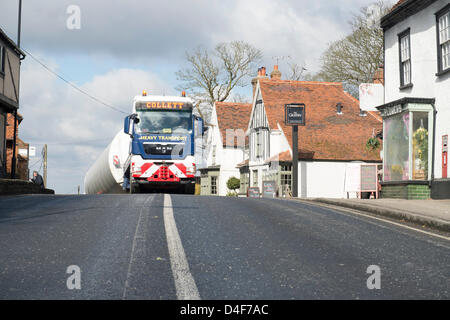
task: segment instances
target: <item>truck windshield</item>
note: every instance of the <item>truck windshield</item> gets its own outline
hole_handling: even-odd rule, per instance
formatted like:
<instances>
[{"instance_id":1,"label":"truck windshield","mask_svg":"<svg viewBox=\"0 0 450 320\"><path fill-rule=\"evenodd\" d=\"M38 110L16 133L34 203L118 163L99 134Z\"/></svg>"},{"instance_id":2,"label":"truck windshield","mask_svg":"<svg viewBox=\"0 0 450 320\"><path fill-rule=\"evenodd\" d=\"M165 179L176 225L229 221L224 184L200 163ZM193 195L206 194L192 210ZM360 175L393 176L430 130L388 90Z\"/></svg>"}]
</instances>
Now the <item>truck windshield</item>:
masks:
<instances>
[{"instance_id":1,"label":"truck windshield","mask_svg":"<svg viewBox=\"0 0 450 320\"><path fill-rule=\"evenodd\" d=\"M192 120L190 111L152 111L138 111L139 123L135 126L136 133L140 134L147 133L165 133L169 134L173 133L184 134L188 134L192 132Z\"/></svg>"}]
</instances>

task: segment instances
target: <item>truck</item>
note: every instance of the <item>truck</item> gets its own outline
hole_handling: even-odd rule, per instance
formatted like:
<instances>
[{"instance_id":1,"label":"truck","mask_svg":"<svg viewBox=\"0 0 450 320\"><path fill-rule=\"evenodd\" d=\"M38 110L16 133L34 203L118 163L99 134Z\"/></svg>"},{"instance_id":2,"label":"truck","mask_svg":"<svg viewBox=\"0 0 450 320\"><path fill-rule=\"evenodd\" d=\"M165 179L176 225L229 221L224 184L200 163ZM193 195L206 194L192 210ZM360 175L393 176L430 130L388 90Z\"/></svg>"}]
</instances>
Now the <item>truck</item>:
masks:
<instances>
[{"instance_id":1,"label":"truck","mask_svg":"<svg viewBox=\"0 0 450 320\"><path fill-rule=\"evenodd\" d=\"M202 142L206 130L203 119L193 113L194 109L193 101L184 94L180 96L167 96L147 95L145 90L142 95L134 97L132 113L124 119L123 129L117 133L112 141L88 171L85 177L85 193L89 194L102 193L114 193L167 192L172 191L190 194L194 194L195 188L196 175L203 162Z\"/></svg>"}]
</instances>

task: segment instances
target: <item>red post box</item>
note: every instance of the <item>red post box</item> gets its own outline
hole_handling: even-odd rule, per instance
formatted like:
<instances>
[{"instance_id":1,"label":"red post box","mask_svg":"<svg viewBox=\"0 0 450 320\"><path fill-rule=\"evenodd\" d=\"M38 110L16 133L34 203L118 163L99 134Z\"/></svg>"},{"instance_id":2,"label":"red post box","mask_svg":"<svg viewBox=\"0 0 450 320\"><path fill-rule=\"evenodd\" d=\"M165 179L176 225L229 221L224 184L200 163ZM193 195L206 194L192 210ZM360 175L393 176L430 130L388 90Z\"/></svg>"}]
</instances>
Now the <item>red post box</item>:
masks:
<instances>
[{"instance_id":1,"label":"red post box","mask_svg":"<svg viewBox=\"0 0 450 320\"><path fill-rule=\"evenodd\" d=\"M448 135L443 135L442 138L442 178L447 178L448 156Z\"/></svg>"}]
</instances>

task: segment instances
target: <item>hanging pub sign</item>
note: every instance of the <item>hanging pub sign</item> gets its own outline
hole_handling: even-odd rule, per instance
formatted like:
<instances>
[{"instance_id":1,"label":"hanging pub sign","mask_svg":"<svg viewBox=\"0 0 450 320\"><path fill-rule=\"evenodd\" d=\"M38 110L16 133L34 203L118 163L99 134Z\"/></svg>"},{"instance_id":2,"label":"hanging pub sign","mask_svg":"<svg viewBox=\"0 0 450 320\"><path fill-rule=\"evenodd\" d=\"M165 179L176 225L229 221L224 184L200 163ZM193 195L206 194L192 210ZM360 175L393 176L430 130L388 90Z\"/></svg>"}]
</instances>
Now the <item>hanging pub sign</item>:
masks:
<instances>
[{"instance_id":1,"label":"hanging pub sign","mask_svg":"<svg viewBox=\"0 0 450 320\"><path fill-rule=\"evenodd\" d=\"M294 103L292 104L285 104L285 124L295 126L300 125L304 126L305 124L305 104L301 103Z\"/></svg>"}]
</instances>

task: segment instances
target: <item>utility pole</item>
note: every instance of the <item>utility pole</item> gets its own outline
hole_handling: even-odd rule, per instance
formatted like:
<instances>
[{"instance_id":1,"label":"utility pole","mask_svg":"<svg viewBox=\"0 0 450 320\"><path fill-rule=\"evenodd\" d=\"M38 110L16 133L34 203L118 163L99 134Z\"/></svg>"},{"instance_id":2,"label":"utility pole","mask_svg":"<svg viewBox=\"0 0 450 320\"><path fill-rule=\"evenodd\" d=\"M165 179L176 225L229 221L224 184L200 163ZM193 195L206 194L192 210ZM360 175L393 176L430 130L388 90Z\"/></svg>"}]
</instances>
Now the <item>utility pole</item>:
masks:
<instances>
[{"instance_id":1,"label":"utility pole","mask_svg":"<svg viewBox=\"0 0 450 320\"><path fill-rule=\"evenodd\" d=\"M45 144L43 150L43 156L44 160L43 167L43 171L44 187L47 188L47 144Z\"/></svg>"},{"instance_id":2,"label":"utility pole","mask_svg":"<svg viewBox=\"0 0 450 320\"><path fill-rule=\"evenodd\" d=\"M22 4L22 0L19 0L19 4L18 21L18 30L17 41L17 45L20 49L21 33L21 20Z\"/></svg>"},{"instance_id":3,"label":"utility pole","mask_svg":"<svg viewBox=\"0 0 450 320\"><path fill-rule=\"evenodd\" d=\"M11 165L11 179L15 179L16 173L16 154L17 134L17 109L15 109L14 112L14 130L13 135L14 133L13 140L13 151ZM19 0L18 24L18 32L17 45L20 49L21 26L21 18L22 4L22 0Z\"/></svg>"}]
</instances>

